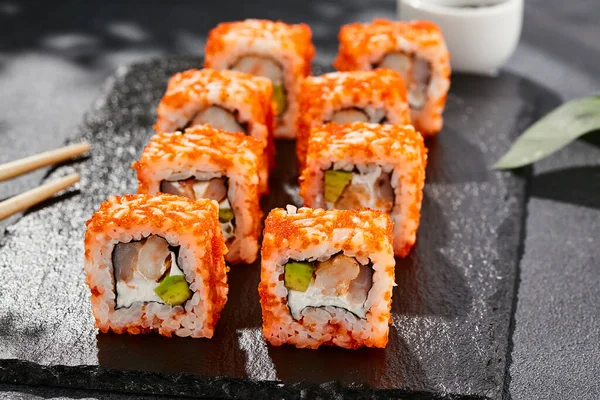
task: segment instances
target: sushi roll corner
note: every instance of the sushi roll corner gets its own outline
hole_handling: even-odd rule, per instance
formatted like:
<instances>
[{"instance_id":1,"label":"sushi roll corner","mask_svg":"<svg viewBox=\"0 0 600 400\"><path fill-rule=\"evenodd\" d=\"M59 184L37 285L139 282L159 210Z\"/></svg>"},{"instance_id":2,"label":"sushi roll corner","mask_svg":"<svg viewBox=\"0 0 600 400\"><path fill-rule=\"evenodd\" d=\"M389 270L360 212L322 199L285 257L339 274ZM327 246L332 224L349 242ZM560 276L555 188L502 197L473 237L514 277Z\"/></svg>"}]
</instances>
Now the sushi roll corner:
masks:
<instances>
[{"instance_id":1,"label":"sushi roll corner","mask_svg":"<svg viewBox=\"0 0 600 400\"><path fill-rule=\"evenodd\" d=\"M261 255L261 282L259 286L263 318L263 335L273 345L291 344L297 347L315 349L322 345L332 345L352 349L363 347L385 347L388 340L391 302L395 264L392 246L392 223L389 217L382 212L371 210L356 211L311 209L288 206L287 210L281 209L272 210L266 220Z\"/></svg>"},{"instance_id":2,"label":"sushi roll corner","mask_svg":"<svg viewBox=\"0 0 600 400\"><path fill-rule=\"evenodd\" d=\"M90 289L92 309L96 326L103 332L138 334L155 331L164 336L212 337L222 309L226 303L228 294L227 273L224 256L227 251L221 231L218 225L216 204L209 200L194 201L178 196L162 194L157 196L131 195L111 197L103 203L86 224L85 245L85 262L86 282Z\"/></svg>"}]
</instances>

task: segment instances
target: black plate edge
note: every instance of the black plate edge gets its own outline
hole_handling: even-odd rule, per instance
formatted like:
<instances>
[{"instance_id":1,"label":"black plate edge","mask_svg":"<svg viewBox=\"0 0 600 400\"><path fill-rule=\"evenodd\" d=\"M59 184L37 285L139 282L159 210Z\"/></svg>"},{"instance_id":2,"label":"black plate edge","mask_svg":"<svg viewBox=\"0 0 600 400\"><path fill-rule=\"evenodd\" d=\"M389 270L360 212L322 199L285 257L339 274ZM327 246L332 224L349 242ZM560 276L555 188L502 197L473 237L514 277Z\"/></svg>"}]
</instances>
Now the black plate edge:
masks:
<instances>
[{"instance_id":1,"label":"black plate edge","mask_svg":"<svg viewBox=\"0 0 600 400\"><path fill-rule=\"evenodd\" d=\"M285 384L275 381L256 381L225 377L206 377L184 373L176 374L116 370L97 366L70 366L58 365L46 366L27 361L15 359L0 360L0 383L37 386L62 387L67 388L113 392L115 387L120 387L119 393L164 395L169 396L201 397L220 399L232 399L245 398L251 393L254 398L306 399L327 398L346 398L357 399L361 398L378 399L398 398L403 399L487 399L485 397L427 392L419 392L396 389L375 389L365 385L355 385L345 386L337 382L327 382L320 384L299 383Z\"/></svg>"}]
</instances>

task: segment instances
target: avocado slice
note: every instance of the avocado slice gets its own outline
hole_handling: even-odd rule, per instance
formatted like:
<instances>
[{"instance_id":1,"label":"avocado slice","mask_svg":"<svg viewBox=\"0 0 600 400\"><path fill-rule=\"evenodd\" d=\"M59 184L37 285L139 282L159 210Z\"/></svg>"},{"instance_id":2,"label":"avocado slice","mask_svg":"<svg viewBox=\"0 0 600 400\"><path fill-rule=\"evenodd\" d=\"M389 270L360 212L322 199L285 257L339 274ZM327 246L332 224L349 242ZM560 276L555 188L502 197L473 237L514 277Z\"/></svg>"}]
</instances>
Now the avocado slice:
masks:
<instances>
[{"instance_id":1,"label":"avocado slice","mask_svg":"<svg viewBox=\"0 0 600 400\"><path fill-rule=\"evenodd\" d=\"M154 290L155 293L167 304L173 306L180 305L192 297L192 293L183 275L166 276Z\"/></svg>"},{"instance_id":2,"label":"avocado slice","mask_svg":"<svg viewBox=\"0 0 600 400\"><path fill-rule=\"evenodd\" d=\"M273 85L273 100L275 101L277 108L277 115L282 114L285 110L287 106L287 101L285 91L283 85Z\"/></svg>"},{"instance_id":3,"label":"avocado slice","mask_svg":"<svg viewBox=\"0 0 600 400\"><path fill-rule=\"evenodd\" d=\"M287 263L284 268L285 269L284 280L284 284L287 289L303 292L306 291L311 281L316 268L312 262L301 262L293 261Z\"/></svg>"},{"instance_id":4,"label":"avocado slice","mask_svg":"<svg viewBox=\"0 0 600 400\"><path fill-rule=\"evenodd\" d=\"M219 205L218 217L220 222L222 223L226 223L231 221L234 217L234 213L229 202L227 198L225 198Z\"/></svg>"},{"instance_id":5,"label":"avocado slice","mask_svg":"<svg viewBox=\"0 0 600 400\"><path fill-rule=\"evenodd\" d=\"M218 216L221 223L225 223L230 221L234 218L234 214L232 209L230 208L219 208Z\"/></svg>"},{"instance_id":6,"label":"avocado slice","mask_svg":"<svg viewBox=\"0 0 600 400\"><path fill-rule=\"evenodd\" d=\"M335 203L339 198L348 184L349 184L352 179L353 173L348 171L329 170L325 172L324 183L324 197L327 202Z\"/></svg>"}]
</instances>

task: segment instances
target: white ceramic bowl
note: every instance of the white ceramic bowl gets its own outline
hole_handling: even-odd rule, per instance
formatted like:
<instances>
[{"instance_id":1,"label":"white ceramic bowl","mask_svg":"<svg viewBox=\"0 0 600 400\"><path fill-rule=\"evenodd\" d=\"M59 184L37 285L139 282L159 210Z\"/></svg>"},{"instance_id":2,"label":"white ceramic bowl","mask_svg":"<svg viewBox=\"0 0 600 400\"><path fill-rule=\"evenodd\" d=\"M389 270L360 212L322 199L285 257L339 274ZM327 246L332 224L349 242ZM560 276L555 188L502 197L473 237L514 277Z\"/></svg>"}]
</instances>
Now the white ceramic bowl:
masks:
<instances>
[{"instance_id":1,"label":"white ceramic bowl","mask_svg":"<svg viewBox=\"0 0 600 400\"><path fill-rule=\"evenodd\" d=\"M398 0L398 9L400 20L430 20L437 24L442 30L450 52L453 71L495 75L500 67L506 62L517 46L521 32L523 16L523 0Z\"/></svg>"}]
</instances>

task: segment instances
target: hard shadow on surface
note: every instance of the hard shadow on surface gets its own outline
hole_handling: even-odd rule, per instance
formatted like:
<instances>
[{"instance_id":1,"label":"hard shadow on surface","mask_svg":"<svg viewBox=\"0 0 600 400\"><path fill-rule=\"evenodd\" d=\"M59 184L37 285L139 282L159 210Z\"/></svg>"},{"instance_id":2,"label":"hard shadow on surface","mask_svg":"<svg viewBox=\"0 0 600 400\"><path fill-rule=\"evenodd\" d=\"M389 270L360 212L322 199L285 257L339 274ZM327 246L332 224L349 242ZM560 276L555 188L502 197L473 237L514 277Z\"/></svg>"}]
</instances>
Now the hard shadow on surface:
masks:
<instances>
[{"instance_id":1,"label":"hard shadow on surface","mask_svg":"<svg viewBox=\"0 0 600 400\"><path fill-rule=\"evenodd\" d=\"M600 171L600 165L583 165L581 166L573 166L560 169L541 172L534 175L531 184L531 196L589 208L600 209ZM600 149L600 130L596 130L588 133L577 140Z\"/></svg>"},{"instance_id":2,"label":"hard shadow on surface","mask_svg":"<svg viewBox=\"0 0 600 400\"><path fill-rule=\"evenodd\" d=\"M579 139L580 140L599 148L600 148L600 130L596 130L586 134Z\"/></svg>"},{"instance_id":3,"label":"hard shadow on surface","mask_svg":"<svg viewBox=\"0 0 600 400\"><path fill-rule=\"evenodd\" d=\"M385 349L369 349L365 348L354 350L344 349L332 346L321 346L319 350L307 349L299 349L290 345L274 346L268 345L268 355L271 359L277 372L277 378L285 382L295 382L306 380L319 383L342 378L342 383L373 383L373 378L378 379L377 375L385 369ZM398 382L397 388L402 386L402 382Z\"/></svg>"},{"instance_id":4,"label":"hard shadow on surface","mask_svg":"<svg viewBox=\"0 0 600 400\"><path fill-rule=\"evenodd\" d=\"M492 304L498 304L498 297L503 296L503 293L513 293L510 311L509 330L500 330L497 325L495 330L492 334L496 336L507 336L507 345L505 349L499 348L497 354L489 360L487 367L490 367L490 363L503 363L505 368L504 383L502 388L503 398L508 399L512 399L509 390L511 378L509 372L512 359L511 355L514 343L512 339L515 327L515 315L518 299L518 289L520 284L521 264L525 246L527 213L524 212L520 222L508 217L499 227L497 244L499 248L506 252L512 252L515 254L514 259L514 269L509 279L504 279L497 284L503 289L497 291L488 301ZM509 233L514 231L514 226L515 222L521 224L522 228L520 237L516 237ZM529 198L524 198L520 200L525 204ZM497 264L501 260L493 260L491 264ZM528 176L531 172L531 168L523 168L528 171ZM492 307L493 312L498 312L497 307Z\"/></svg>"},{"instance_id":5,"label":"hard shadow on surface","mask_svg":"<svg viewBox=\"0 0 600 400\"><path fill-rule=\"evenodd\" d=\"M173 337L166 338L154 333L142 335L119 335L112 333L97 333L98 361L100 366L109 368L129 370L143 369L147 371L170 373L184 372L207 376L221 375L238 378L248 377L245 366L247 354L240 347L239 333L243 330L260 327L261 313L257 289L259 280L259 264L243 265L232 266L228 276L229 290L230 296L217 324L214 337L210 339L200 339Z\"/></svg>"},{"instance_id":6,"label":"hard shadow on surface","mask_svg":"<svg viewBox=\"0 0 600 400\"><path fill-rule=\"evenodd\" d=\"M439 316L447 318L464 318L469 312L473 298L472 290L468 285L463 274L463 267L451 264L449 260L438 250L445 246L449 234L446 221L440 205L425 191L423 201L421 222L415 246L405 259L396 258L396 281L397 285L394 289L392 307L392 313L399 315L424 316L428 315Z\"/></svg>"},{"instance_id":7,"label":"hard shadow on surface","mask_svg":"<svg viewBox=\"0 0 600 400\"><path fill-rule=\"evenodd\" d=\"M531 186L531 195L535 197L547 199L596 209L600 209L600 174L600 165L588 166L573 167L545 172L538 174L533 178Z\"/></svg>"},{"instance_id":8,"label":"hard shadow on surface","mask_svg":"<svg viewBox=\"0 0 600 400\"><path fill-rule=\"evenodd\" d=\"M361 348L356 350L344 349L333 346L321 346L318 350L306 349L299 349L289 345L284 345L279 347L268 345L268 354L277 372L277 378L285 382L298 382L305 381L315 383L320 383L335 380L348 385L366 384L376 388L387 389L402 388L408 391L418 392L432 388L417 358L399 335L395 328L391 325L388 346L384 349ZM418 388L411 387L411 383L418 383Z\"/></svg>"},{"instance_id":9,"label":"hard shadow on surface","mask_svg":"<svg viewBox=\"0 0 600 400\"><path fill-rule=\"evenodd\" d=\"M58 195L56 195L47 200L43 201L43 202L33 206L25 211L23 215L27 215L38 211L46 207L50 207L55 204L66 200L73 197L81 194L80 189L75 189L69 188L71 189L66 189L66 191Z\"/></svg>"},{"instance_id":10,"label":"hard shadow on surface","mask_svg":"<svg viewBox=\"0 0 600 400\"><path fill-rule=\"evenodd\" d=\"M204 339L182 338L178 337L166 338L154 333L139 335L119 335L112 333L98 333L97 337L98 357L98 364L103 367L118 370L127 370L132 371L139 370L169 374L185 372L203 376L219 375L226 369L228 376L240 378L245 376L243 354L239 354L240 358L230 353L237 348L237 344L231 341L231 335L227 335L220 332L212 339ZM216 328L227 329L227 321L221 320ZM221 365L222 360L227 360L228 366Z\"/></svg>"},{"instance_id":11,"label":"hard shadow on surface","mask_svg":"<svg viewBox=\"0 0 600 400\"><path fill-rule=\"evenodd\" d=\"M428 150L427 183L453 183L486 182L496 173L490 167L496 160L491 154L495 149L489 148L491 141L475 140L477 135L510 137L513 141L531 124L561 103L561 99L552 91L532 81L507 71L501 71L497 77L478 76L467 74L454 74L444 114L445 121L443 132L426 140ZM502 101L510 101L516 104L522 104L516 115L507 119L500 105ZM486 100L491 94L497 99L497 104ZM464 99L471 100L465 104ZM499 119L500 114L505 120ZM504 151L508 151L508 145Z\"/></svg>"},{"instance_id":12,"label":"hard shadow on surface","mask_svg":"<svg viewBox=\"0 0 600 400\"><path fill-rule=\"evenodd\" d=\"M302 201L299 196L298 181L298 173L296 161L295 142L287 140L277 140L275 144L276 146L275 167L271 170L269 180L270 193L261 199L261 206L265 218L269 212L274 208L284 208L288 205L302 206Z\"/></svg>"}]
</instances>

